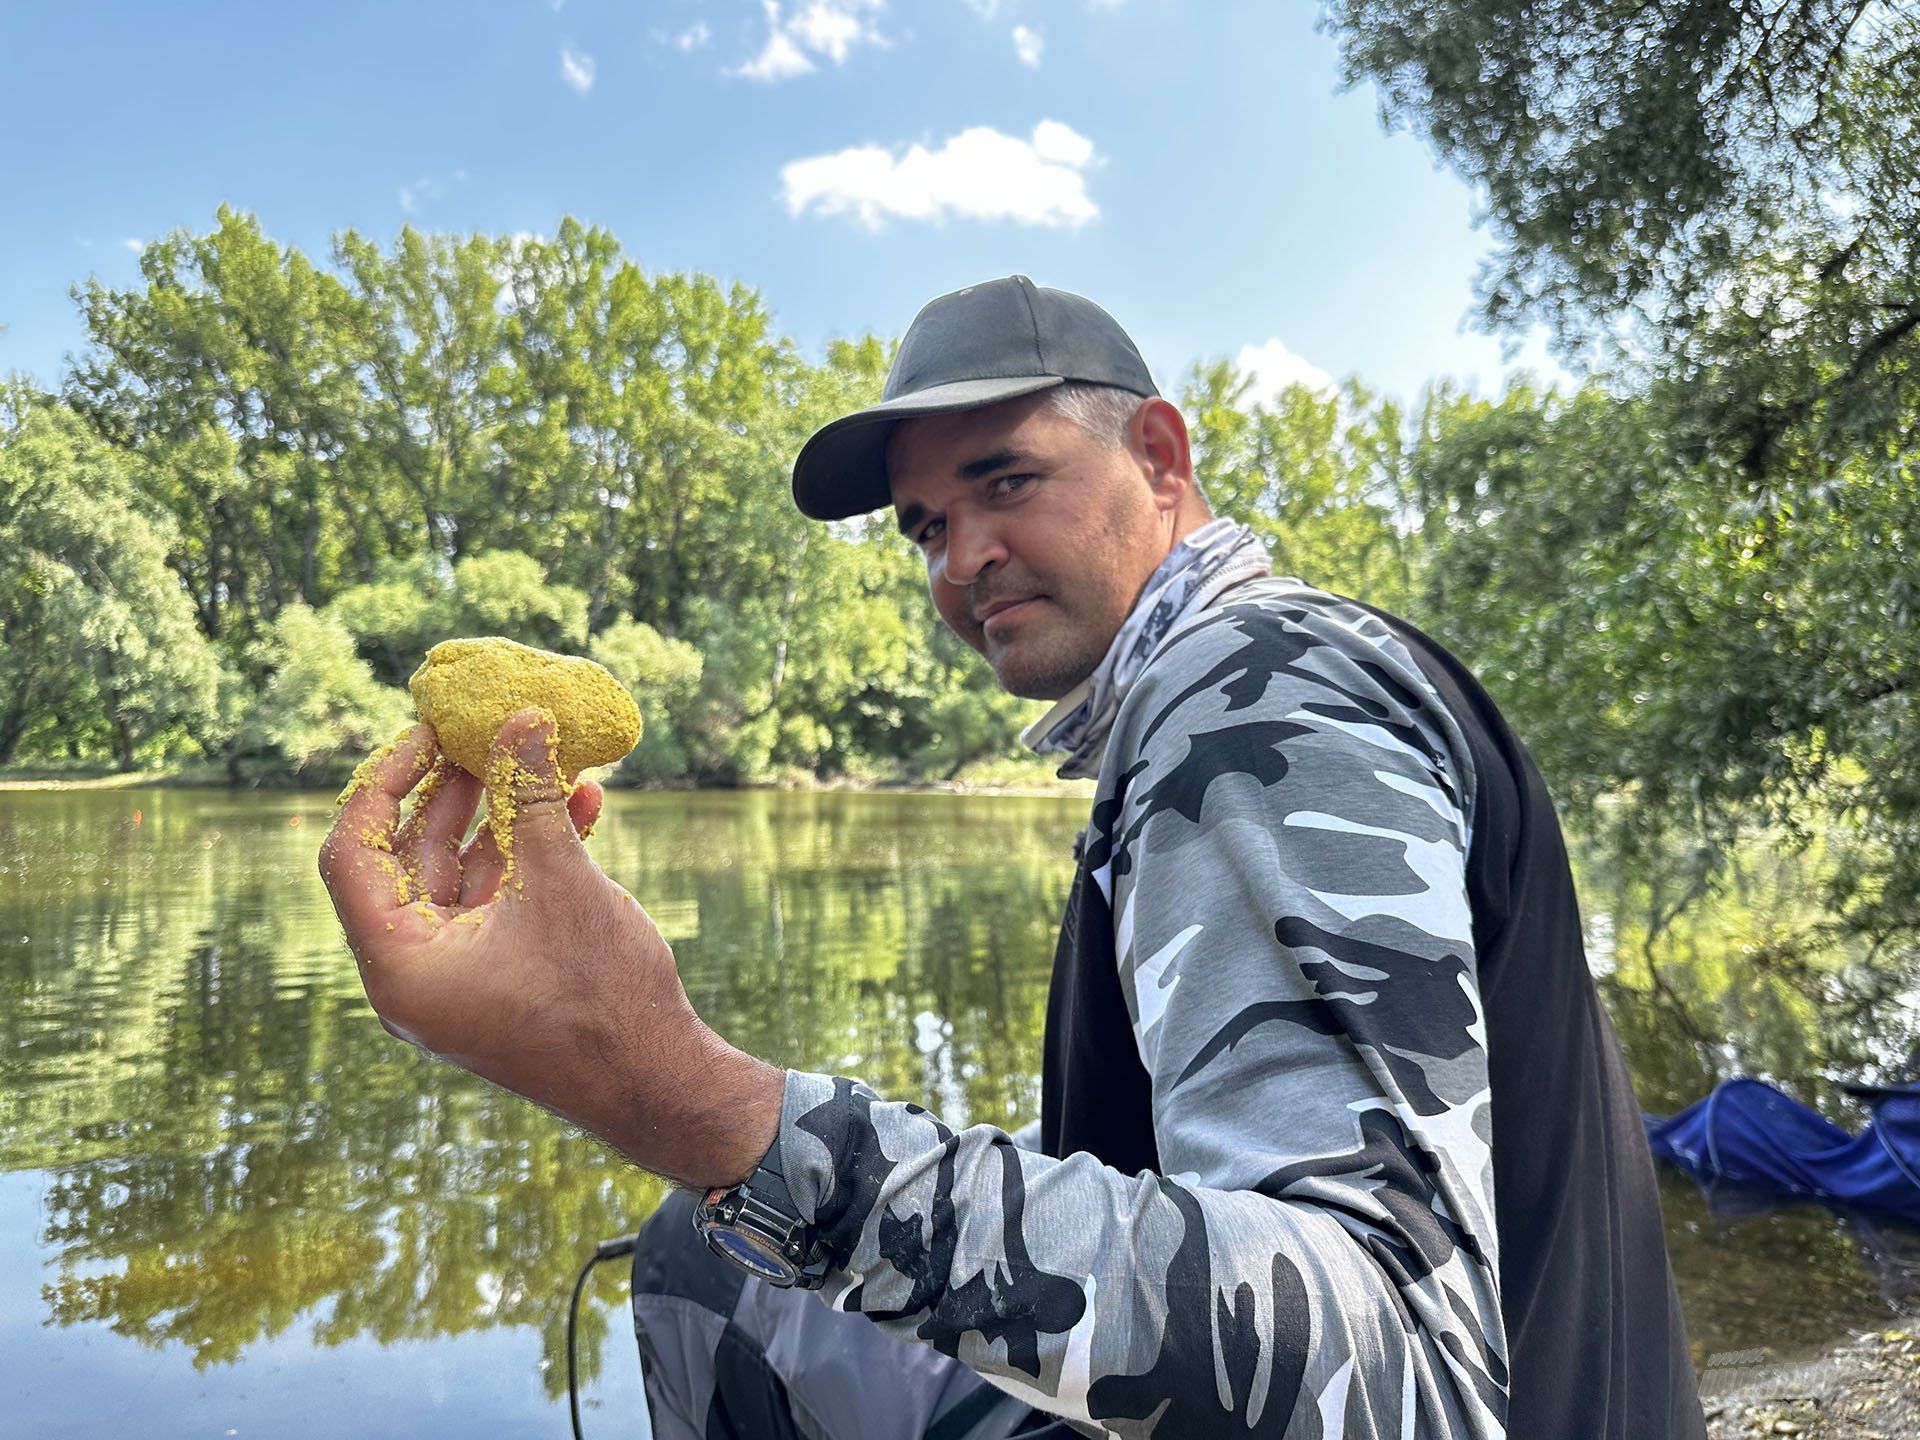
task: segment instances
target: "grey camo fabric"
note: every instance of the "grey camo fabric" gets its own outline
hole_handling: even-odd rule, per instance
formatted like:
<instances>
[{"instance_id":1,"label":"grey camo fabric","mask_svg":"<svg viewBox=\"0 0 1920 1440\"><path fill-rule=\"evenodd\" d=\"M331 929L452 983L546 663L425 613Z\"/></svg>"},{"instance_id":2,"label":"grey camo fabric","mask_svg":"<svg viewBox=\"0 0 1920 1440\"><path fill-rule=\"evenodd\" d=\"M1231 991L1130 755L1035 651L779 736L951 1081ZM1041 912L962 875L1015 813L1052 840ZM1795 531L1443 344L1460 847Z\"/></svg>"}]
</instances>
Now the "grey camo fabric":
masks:
<instances>
[{"instance_id":1,"label":"grey camo fabric","mask_svg":"<svg viewBox=\"0 0 1920 1440\"><path fill-rule=\"evenodd\" d=\"M1057 1158L1024 1150L990 1124L955 1129L920 1105L886 1100L852 1078L789 1071L777 1144L797 1206L818 1228L836 1264L820 1297L902 1339L931 1346L1081 1433L1127 1437L1497 1437L1506 1433L1507 1349L1500 1308L1485 1037L1465 877L1474 774L1466 740L1403 646L1360 607L1287 577L1263 577L1236 587L1171 630L1123 700L1102 758L1082 862L1107 899L1133 1036L1151 1084L1153 1130L1163 1173L1122 1174L1083 1152Z\"/></svg>"}]
</instances>

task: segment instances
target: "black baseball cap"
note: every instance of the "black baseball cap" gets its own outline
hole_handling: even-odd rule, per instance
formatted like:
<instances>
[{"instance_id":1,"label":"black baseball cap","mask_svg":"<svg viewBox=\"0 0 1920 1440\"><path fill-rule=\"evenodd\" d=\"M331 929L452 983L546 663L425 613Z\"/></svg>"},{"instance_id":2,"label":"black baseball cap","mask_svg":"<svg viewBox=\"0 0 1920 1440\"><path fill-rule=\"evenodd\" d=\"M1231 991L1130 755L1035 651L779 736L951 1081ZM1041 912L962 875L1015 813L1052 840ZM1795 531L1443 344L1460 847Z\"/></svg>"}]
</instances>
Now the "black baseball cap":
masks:
<instances>
[{"instance_id":1,"label":"black baseball cap","mask_svg":"<svg viewBox=\"0 0 1920 1440\"><path fill-rule=\"evenodd\" d=\"M811 519L830 520L865 513L891 503L883 456L894 423L907 418L977 408L1076 381L1116 387L1150 398L1159 393L1133 341L1106 311L1080 295L1037 286L1025 276L1017 275L971 286L936 298L920 310L902 340L877 405L834 419L814 433L801 450L793 469L792 488L797 507Z\"/></svg>"}]
</instances>

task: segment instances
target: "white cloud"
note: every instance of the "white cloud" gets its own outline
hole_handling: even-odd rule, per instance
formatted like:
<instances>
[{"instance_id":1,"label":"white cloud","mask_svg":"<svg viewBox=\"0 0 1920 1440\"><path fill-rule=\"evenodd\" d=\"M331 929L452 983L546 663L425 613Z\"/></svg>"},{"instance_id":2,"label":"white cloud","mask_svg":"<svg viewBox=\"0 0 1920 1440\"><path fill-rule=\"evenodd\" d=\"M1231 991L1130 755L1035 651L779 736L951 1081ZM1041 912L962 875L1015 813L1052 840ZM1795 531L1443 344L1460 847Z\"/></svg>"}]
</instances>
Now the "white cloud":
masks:
<instances>
[{"instance_id":1,"label":"white cloud","mask_svg":"<svg viewBox=\"0 0 1920 1440\"><path fill-rule=\"evenodd\" d=\"M776 30L758 56L738 68L734 73L747 78L769 83L810 72L814 69L813 63L784 31Z\"/></svg>"},{"instance_id":2,"label":"white cloud","mask_svg":"<svg viewBox=\"0 0 1920 1440\"><path fill-rule=\"evenodd\" d=\"M1051 120L1043 120L1035 128L1032 144L1035 152L1042 160L1064 165L1076 170L1089 167L1094 161L1094 148L1091 141L1065 125Z\"/></svg>"},{"instance_id":3,"label":"white cloud","mask_svg":"<svg viewBox=\"0 0 1920 1440\"><path fill-rule=\"evenodd\" d=\"M992 20L998 15L1001 9L1001 0L968 0L969 7L983 19ZM1126 0L1083 0L1083 8L1090 11L1109 10L1118 8Z\"/></svg>"},{"instance_id":4,"label":"white cloud","mask_svg":"<svg viewBox=\"0 0 1920 1440\"><path fill-rule=\"evenodd\" d=\"M1012 37L1016 53L1021 62L1032 69L1040 65L1044 50L1044 34L1025 25L1016 25L1013 30Z\"/></svg>"},{"instance_id":5,"label":"white cloud","mask_svg":"<svg viewBox=\"0 0 1920 1440\"><path fill-rule=\"evenodd\" d=\"M400 205L404 213L413 214L423 203L441 199L453 186L464 184L469 176L464 169L457 169L449 175L427 175L400 187L397 193Z\"/></svg>"},{"instance_id":6,"label":"white cloud","mask_svg":"<svg viewBox=\"0 0 1920 1440\"><path fill-rule=\"evenodd\" d=\"M768 38L759 53L732 72L744 77L768 83L810 72L816 68L816 58L824 57L839 66L857 45L886 43L869 18L882 8L886 0L805 0L786 11L777 0L762 0L768 24Z\"/></svg>"},{"instance_id":7,"label":"white cloud","mask_svg":"<svg viewBox=\"0 0 1920 1440\"><path fill-rule=\"evenodd\" d=\"M561 72L564 82L578 93L585 94L592 89L596 78L597 66L594 58L583 52L578 52L567 46L563 46L561 52Z\"/></svg>"},{"instance_id":8,"label":"white cloud","mask_svg":"<svg viewBox=\"0 0 1920 1440\"><path fill-rule=\"evenodd\" d=\"M791 214L851 215L868 228L878 230L889 219L939 222L951 218L997 220L1051 227L1073 227L1096 219L1099 210L1086 192L1084 172L1096 162L1093 143L1064 124L1043 120L1027 140L985 126L969 127L932 150L916 143L900 153L873 143L791 162L782 169L783 196Z\"/></svg>"},{"instance_id":9,"label":"white cloud","mask_svg":"<svg viewBox=\"0 0 1920 1440\"><path fill-rule=\"evenodd\" d=\"M705 46L711 40L711 31L704 21L698 21L675 35L674 43L682 52L689 52Z\"/></svg>"},{"instance_id":10,"label":"white cloud","mask_svg":"<svg viewBox=\"0 0 1920 1440\"><path fill-rule=\"evenodd\" d=\"M1248 345L1242 347L1235 359L1235 367L1254 382L1245 397L1245 404L1265 404L1273 402L1290 385L1299 384L1322 394L1332 394L1336 388L1329 373L1293 353L1275 337L1258 346Z\"/></svg>"},{"instance_id":11,"label":"white cloud","mask_svg":"<svg viewBox=\"0 0 1920 1440\"><path fill-rule=\"evenodd\" d=\"M795 15L790 23L794 34L809 49L828 56L837 64L843 63L852 46L868 36L868 27L854 12L828 0L817 0Z\"/></svg>"},{"instance_id":12,"label":"white cloud","mask_svg":"<svg viewBox=\"0 0 1920 1440\"><path fill-rule=\"evenodd\" d=\"M137 255L143 252L146 243L138 237L127 237L122 239L121 245L130 252Z\"/></svg>"}]
</instances>

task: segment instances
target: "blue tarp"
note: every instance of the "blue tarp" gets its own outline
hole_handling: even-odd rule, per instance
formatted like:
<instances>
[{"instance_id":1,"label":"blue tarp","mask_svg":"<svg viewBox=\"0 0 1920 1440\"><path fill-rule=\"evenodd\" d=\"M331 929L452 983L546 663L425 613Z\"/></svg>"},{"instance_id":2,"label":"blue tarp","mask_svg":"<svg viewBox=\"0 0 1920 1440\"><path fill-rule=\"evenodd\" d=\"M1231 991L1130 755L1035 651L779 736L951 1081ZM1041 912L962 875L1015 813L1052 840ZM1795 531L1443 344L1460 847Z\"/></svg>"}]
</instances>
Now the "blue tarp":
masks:
<instances>
[{"instance_id":1,"label":"blue tarp","mask_svg":"<svg viewBox=\"0 0 1920 1440\"><path fill-rule=\"evenodd\" d=\"M1647 1135L1655 1157L1679 1165L1705 1187L1728 1186L1892 1214L1920 1224L1920 1083L1884 1087L1848 1086L1847 1090L1868 1105L1872 1119L1856 1136L1762 1081L1741 1077L1722 1081L1708 1096L1669 1118L1646 1116Z\"/></svg>"}]
</instances>

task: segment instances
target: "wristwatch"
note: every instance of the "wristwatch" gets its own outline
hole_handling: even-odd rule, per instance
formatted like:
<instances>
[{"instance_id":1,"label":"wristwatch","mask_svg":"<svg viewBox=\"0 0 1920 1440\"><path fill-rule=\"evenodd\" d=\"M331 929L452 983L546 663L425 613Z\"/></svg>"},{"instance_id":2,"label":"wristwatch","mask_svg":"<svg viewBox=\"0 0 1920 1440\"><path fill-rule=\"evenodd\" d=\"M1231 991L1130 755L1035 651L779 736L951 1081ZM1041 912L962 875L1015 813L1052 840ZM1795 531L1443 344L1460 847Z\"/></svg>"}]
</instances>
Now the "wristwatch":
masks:
<instances>
[{"instance_id":1,"label":"wristwatch","mask_svg":"<svg viewBox=\"0 0 1920 1440\"><path fill-rule=\"evenodd\" d=\"M712 1252L780 1288L819 1289L823 1284L830 1260L811 1227L799 1218L781 1167L778 1139L747 1180L734 1186L710 1189L694 1207L692 1225Z\"/></svg>"}]
</instances>

